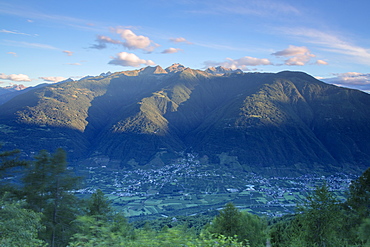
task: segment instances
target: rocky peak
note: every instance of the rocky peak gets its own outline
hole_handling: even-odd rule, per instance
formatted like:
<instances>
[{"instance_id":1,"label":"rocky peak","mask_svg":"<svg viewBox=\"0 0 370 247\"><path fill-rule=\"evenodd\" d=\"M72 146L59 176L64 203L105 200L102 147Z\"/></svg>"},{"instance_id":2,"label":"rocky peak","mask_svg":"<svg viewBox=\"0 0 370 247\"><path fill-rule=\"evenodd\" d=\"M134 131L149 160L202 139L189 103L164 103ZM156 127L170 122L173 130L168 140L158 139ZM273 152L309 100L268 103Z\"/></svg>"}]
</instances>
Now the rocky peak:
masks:
<instances>
[{"instance_id":1,"label":"rocky peak","mask_svg":"<svg viewBox=\"0 0 370 247\"><path fill-rule=\"evenodd\" d=\"M168 73L175 73L184 71L186 68L186 67L178 63L176 63L172 65L165 69Z\"/></svg>"},{"instance_id":2,"label":"rocky peak","mask_svg":"<svg viewBox=\"0 0 370 247\"><path fill-rule=\"evenodd\" d=\"M113 74L109 71L105 73L101 73L100 76L105 77L112 75Z\"/></svg>"},{"instance_id":3,"label":"rocky peak","mask_svg":"<svg viewBox=\"0 0 370 247\"><path fill-rule=\"evenodd\" d=\"M149 66L144 68L143 68L139 70L139 74L142 75L161 74L167 74L167 73L162 67L158 66L153 67Z\"/></svg>"},{"instance_id":4,"label":"rocky peak","mask_svg":"<svg viewBox=\"0 0 370 247\"><path fill-rule=\"evenodd\" d=\"M22 84L12 84L12 85L4 87L2 88L9 92L20 91L25 89L28 87L26 87Z\"/></svg>"},{"instance_id":5,"label":"rocky peak","mask_svg":"<svg viewBox=\"0 0 370 247\"><path fill-rule=\"evenodd\" d=\"M205 70L205 72L212 74L219 75L227 73L243 73L243 71L239 69L234 70L230 68L227 68L220 66L216 67L210 67Z\"/></svg>"}]
</instances>

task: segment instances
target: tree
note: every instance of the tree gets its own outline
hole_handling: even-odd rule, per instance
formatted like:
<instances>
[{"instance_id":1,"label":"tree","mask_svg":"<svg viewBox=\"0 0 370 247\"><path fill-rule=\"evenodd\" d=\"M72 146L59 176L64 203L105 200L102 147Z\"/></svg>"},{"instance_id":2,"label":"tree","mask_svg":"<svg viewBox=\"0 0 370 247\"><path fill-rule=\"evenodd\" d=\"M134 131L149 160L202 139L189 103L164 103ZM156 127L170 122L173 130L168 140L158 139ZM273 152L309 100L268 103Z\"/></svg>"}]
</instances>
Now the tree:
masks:
<instances>
[{"instance_id":1,"label":"tree","mask_svg":"<svg viewBox=\"0 0 370 247\"><path fill-rule=\"evenodd\" d=\"M110 214L112 210L111 211L110 203L108 199L100 189L99 189L94 193L92 194L90 199L88 200L87 213L90 216L95 216L101 218L105 218Z\"/></svg>"},{"instance_id":2,"label":"tree","mask_svg":"<svg viewBox=\"0 0 370 247\"><path fill-rule=\"evenodd\" d=\"M9 173L14 176L14 168L18 168L23 167L28 165L28 162L19 158L20 151L18 150L14 150L10 151L5 151L0 153L0 179L1 179L8 173ZM9 194L7 196L8 198L11 194L17 196L15 197L19 197L19 190L12 184L5 182L5 180L1 180L0 192L0 196L4 195L5 193Z\"/></svg>"},{"instance_id":3,"label":"tree","mask_svg":"<svg viewBox=\"0 0 370 247\"><path fill-rule=\"evenodd\" d=\"M370 217L370 168L369 168L356 180L352 181L351 185L350 186L350 192L349 197L347 201L347 203L351 209L355 211L361 220L362 219Z\"/></svg>"},{"instance_id":4,"label":"tree","mask_svg":"<svg viewBox=\"0 0 370 247\"><path fill-rule=\"evenodd\" d=\"M370 218L366 218L368 219L365 219L361 225L360 225L358 233L359 235L360 240L363 242L363 246L368 247L370 246Z\"/></svg>"},{"instance_id":5,"label":"tree","mask_svg":"<svg viewBox=\"0 0 370 247\"><path fill-rule=\"evenodd\" d=\"M105 220L98 217L85 215L77 217L74 223L76 231L72 237L69 246L128 246L122 244L130 241L134 238L134 234L131 225L127 222L126 218L119 214L116 215L112 216L109 220Z\"/></svg>"},{"instance_id":6,"label":"tree","mask_svg":"<svg viewBox=\"0 0 370 247\"><path fill-rule=\"evenodd\" d=\"M86 215L79 216L73 223L75 231L75 233L72 237L72 241L68 244L71 246L123 246L121 244L130 240L133 236L133 229L124 216L120 214L113 214L109 200L99 188L87 201Z\"/></svg>"},{"instance_id":7,"label":"tree","mask_svg":"<svg viewBox=\"0 0 370 247\"><path fill-rule=\"evenodd\" d=\"M20 203L14 203L5 202L2 198L0 201L1 208L0 209L0 246L15 246L19 247L28 246L44 246L43 241L37 238L37 234L43 227L41 223L41 214L35 212L31 210L24 209Z\"/></svg>"},{"instance_id":8,"label":"tree","mask_svg":"<svg viewBox=\"0 0 370 247\"><path fill-rule=\"evenodd\" d=\"M245 212L245 213L240 212L232 203L228 203L224 207L207 228L207 229L211 234L222 235L226 237L236 237L238 241L242 241L245 243L249 243L251 247L265 246L266 242L266 226L265 222L261 220L258 216Z\"/></svg>"},{"instance_id":9,"label":"tree","mask_svg":"<svg viewBox=\"0 0 370 247\"><path fill-rule=\"evenodd\" d=\"M231 203L227 203L224 208L220 210L219 215L215 217L207 231L211 233L219 234L223 235L227 237L233 237L237 235L239 236L243 235L242 232L243 231L240 220L242 216L242 213Z\"/></svg>"},{"instance_id":10,"label":"tree","mask_svg":"<svg viewBox=\"0 0 370 247\"><path fill-rule=\"evenodd\" d=\"M0 153L0 161L1 159L0 168L0 172L3 173L7 170L11 168L22 166L26 166L28 164L26 161L22 160L19 159L20 150L13 150L11 151L5 151ZM1 148L1 144L0 146Z\"/></svg>"},{"instance_id":11,"label":"tree","mask_svg":"<svg viewBox=\"0 0 370 247\"><path fill-rule=\"evenodd\" d=\"M346 220L344 226L347 229L344 233L351 242L360 244L361 240L358 235L360 225L364 223L362 222L370 217L370 168L368 168L360 177L352 182L349 189L349 193L347 201L344 205L346 210Z\"/></svg>"},{"instance_id":12,"label":"tree","mask_svg":"<svg viewBox=\"0 0 370 247\"><path fill-rule=\"evenodd\" d=\"M270 237L271 245L275 247L284 247L289 246L292 240L292 233L294 232L293 223L295 220L295 216L293 215L287 215L283 216L273 220L273 222L269 222L271 226L269 231L270 235Z\"/></svg>"},{"instance_id":13,"label":"tree","mask_svg":"<svg viewBox=\"0 0 370 247\"><path fill-rule=\"evenodd\" d=\"M339 202L332 193L331 194L328 187L325 183L323 186L316 188L313 194L306 197L307 201L303 206L299 206L297 211L296 219L293 223L293 232L294 236L291 244L294 246L311 246L328 247L345 246L345 241L341 233L342 220L344 216Z\"/></svg>"},{"instance_id":14,"label":"tree","mask_svg":"<svg viewBox=\"0 0 370 247\"><path fill-rule=\"evenodd\" d=\"M65 246L73 232L72 226L72 221L76 219L78 208L78 198L73 194L73 190L77 188L79 178L73 175L66 167L66 152L62 149L58 149L52 156L45 150L40 151L39 155L35 157L35 162L33 162L27 170L23 179L25 198L30 209L43 213L42 223L46 226L46 230L39 235L52 246Z\"/></svg>"}]
</instances>

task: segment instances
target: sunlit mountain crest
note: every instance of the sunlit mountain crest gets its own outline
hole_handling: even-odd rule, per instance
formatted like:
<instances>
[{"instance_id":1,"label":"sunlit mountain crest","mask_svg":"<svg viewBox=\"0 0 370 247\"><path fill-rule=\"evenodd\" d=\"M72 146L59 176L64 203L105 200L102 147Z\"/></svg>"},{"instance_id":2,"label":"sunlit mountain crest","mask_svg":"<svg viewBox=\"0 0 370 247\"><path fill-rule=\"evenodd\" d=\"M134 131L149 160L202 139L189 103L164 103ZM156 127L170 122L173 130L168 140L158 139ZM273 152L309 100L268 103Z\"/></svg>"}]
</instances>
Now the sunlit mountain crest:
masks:
<instances>
[{"instance_id":1,"label":"sunlit mountain crest","mask_svg":"<svg viewBox=\"0 0 370 247\"><path fill-rule=\"evenodd\" d=\"M213 74L217 74L232 73L243 73L243 71L239 69L234 70L230 68L227 68L220 66L216 67L211 67L205 70L205 72Z\"/></svg>"}]
</instances>

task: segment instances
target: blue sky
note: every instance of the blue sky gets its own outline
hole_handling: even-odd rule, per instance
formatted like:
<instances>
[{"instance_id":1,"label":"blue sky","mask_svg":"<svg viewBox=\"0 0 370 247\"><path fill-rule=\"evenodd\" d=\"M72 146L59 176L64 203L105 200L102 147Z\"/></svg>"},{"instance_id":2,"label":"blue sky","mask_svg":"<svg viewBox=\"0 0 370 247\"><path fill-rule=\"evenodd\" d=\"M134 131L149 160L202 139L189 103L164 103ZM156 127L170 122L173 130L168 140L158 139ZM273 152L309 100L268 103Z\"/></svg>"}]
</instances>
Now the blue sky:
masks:
<instances>
[{"instance_id":1,"label":"blue sky","mask_svg":"<svg viewBox=\"0 0 370 247\"><path fill-rule=\"evenodd\" d=\"M46 82L54 82L68 78L77 79L89 75L96 75L109 71L131 70L147 66L159 65L165 68L177 62L194 69L204 69L210 66L221 66L253 72L277 72L285 70L304 71L329 83L370 91L370 45L369 16L370 0L339 1L327 0L296 1L284 0L183 0L174 1L162 0L151 1L137 0L133 1L115 0L96 1L78 0L70 1L22 0L0 1L0 86L7 86L12 83L28 86Z\"/></svg>"}]
</instances>

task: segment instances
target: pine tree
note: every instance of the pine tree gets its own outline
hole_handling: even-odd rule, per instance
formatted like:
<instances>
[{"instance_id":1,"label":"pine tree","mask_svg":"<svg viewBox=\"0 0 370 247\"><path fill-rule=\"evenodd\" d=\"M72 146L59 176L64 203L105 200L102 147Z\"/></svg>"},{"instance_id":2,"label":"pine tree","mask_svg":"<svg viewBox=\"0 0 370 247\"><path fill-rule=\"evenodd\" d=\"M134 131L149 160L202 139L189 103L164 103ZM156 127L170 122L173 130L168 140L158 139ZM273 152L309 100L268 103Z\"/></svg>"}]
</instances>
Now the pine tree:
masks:
<instances>
[{"instance_id":1,"label":"pine tree","mask_svg":"<svg viewBox=\"0 0 370 247\"><path fill-rule=\"evenodd\" d=\"M8 198L10 197L14 197L19 198L19 192L18 188L11 183L8 182L11 180L6 180L2 179L4 176L9 175L14 175L17 173L13 170L16 168L20 168L24 167L28 165L28 162L19 158L20 151L18 150L11 150L13 151L8 151L0 152L0 196L2 196L6 193Z\"/></svg>"},{"instance_id":2,"label":"pine tree","mask_svg":"<svg viewBox=\"0 0 370 247\"><path fill-rule=\"evenodd\" d=\"M100 189L99 189L94 193L92 194L90 199L88 201L88 208L87 206L88 213L86 213L90 216L94 216L105 219L110 214L112 210L111 211L110 203L108 199Z\"/></svg>"},{"instance_id":3,"label":"pine tree","mask_svg":"<svg viewBox=\"0 0 370 247\"><path fill-rule=\"evenodd\" d=\"M72 221L76 219L77 215L78 198L73 194L73 190L77 188L79 178L70 173L66 166L66 154L64 150L58 149L52 156L44 150L40 151L39 155L35 157L36 160L31 165L23 178L25 198L29 207L37 212L42 212L44 217L42 221L46 228L45 232L40 234L42 238L52 246L65 246L73 232L72 225Z\"/></svg>"},{"instance_id":4,"label":"pine tree","mask_svg":"<svg viewBox=\"0 0 370 247\"><path fill-rule=\"evenodd\" d=\"M293 246L307 246L330 247L345 246L343 237L340 230L344 216L339 202L333 194L329 190L328 186L325 184L322 186L317 188L312 195L307 196L307 201L303 206L299 206L296 218L293 224L294 233L293 242L292 240Z\"/></svg>"},{"instance_id":5,"label":"pine tree","mask_svg":"<svg viewBox=\"0 0 370 247\"><path fill-rule=\"evenodd\" d=\"M349 197L347 201L347 204L358 214L359 218L363 219L366 218L370 217L370 168L369 168L356 180L352 181L352 182L350 186L350 192Z\"/></svg>"},{"instance_id":6,"label":"pine tree","mask_svg":"<svg viewBox=\"0 0 370 247\"><path fill-rule=\"evenodd\" d=\"M257 216L246 212L244 213L239 211L232 203L228 203L220 212L218 216L214 219L207 229L210 233L216 235L216 236L221 235L227 237L235 237L239 242L249 243L251 247L256 247L265 246L266 240L266 224Z\"/></svg>"},{"instance_id":7,"label":"pine tree","mask_svg":"<svg viewBox=\"0 0 370 247\"><path fill-rule=\"evenodd\" d=\"M370 168L368 168L360 177L352 182L349 189L349 193L347 201L345 204L346 214L346 220L344 226L347 229L344 233L349 240L353 243L361 244L364 234L362 234L363 236L359 238L358 233L361 226L366 220L370 218Z\"/></svg>"}]
</instances>

